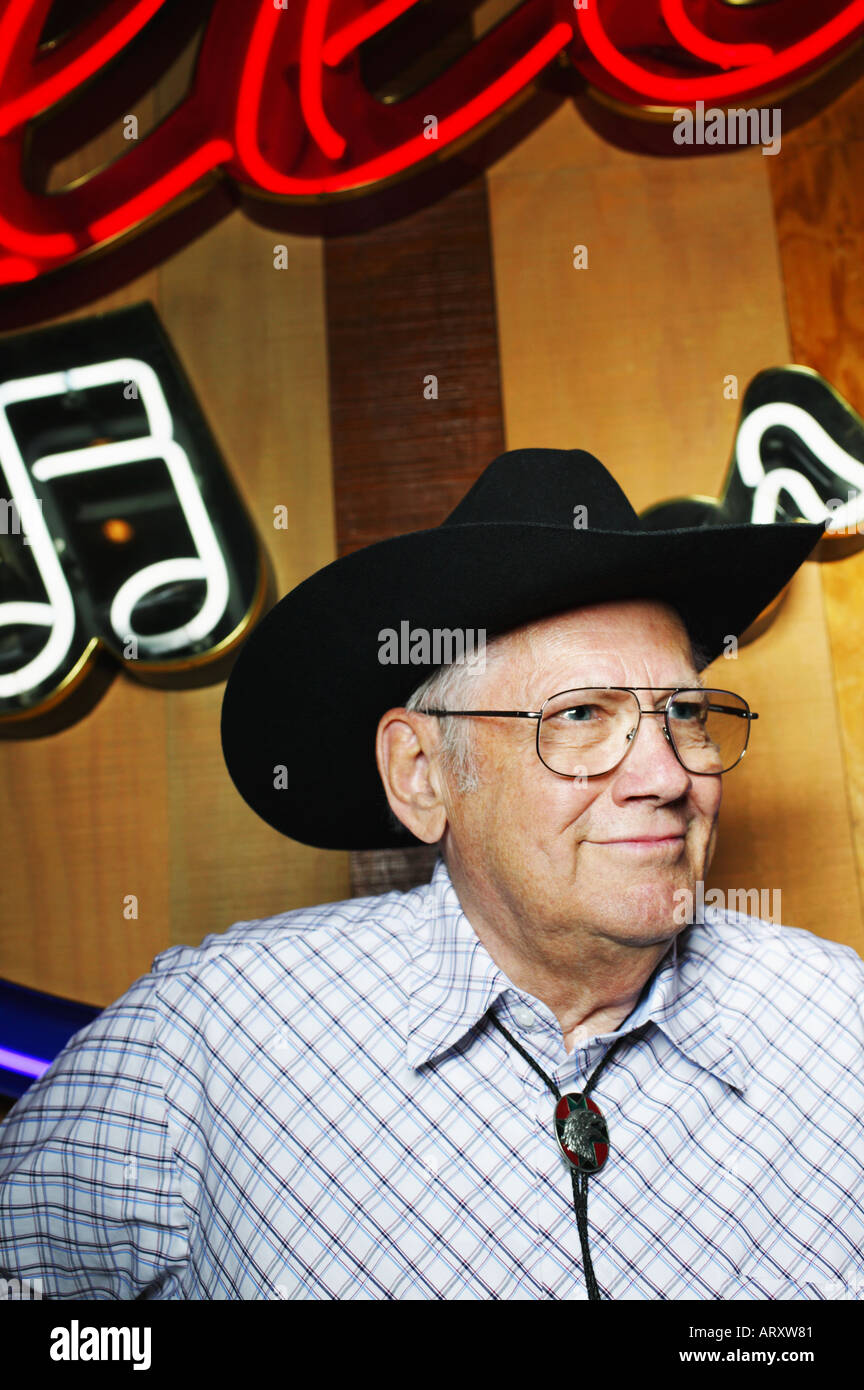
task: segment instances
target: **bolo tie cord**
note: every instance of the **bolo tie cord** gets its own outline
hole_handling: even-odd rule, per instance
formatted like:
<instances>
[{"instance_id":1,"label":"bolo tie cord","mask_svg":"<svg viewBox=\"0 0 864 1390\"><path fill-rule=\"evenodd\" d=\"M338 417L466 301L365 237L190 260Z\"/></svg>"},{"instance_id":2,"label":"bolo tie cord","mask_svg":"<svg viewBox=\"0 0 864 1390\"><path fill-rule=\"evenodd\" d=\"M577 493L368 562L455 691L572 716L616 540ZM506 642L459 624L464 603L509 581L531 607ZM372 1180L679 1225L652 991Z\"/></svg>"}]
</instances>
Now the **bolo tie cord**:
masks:
<instances>
[{"instance_id":1,"label":"bolo tie cord","mask_svg":"<svg viewBox=\"0 0 864 1390\"><path fill-rule=\"evenodd\" d=\"M578 1172L572 1165L570 1169L573 1191L574 1207L582 1252L584 1273L589 1300L602 1301L604 1297L596 1280L590 1254L587 1210L588 1172ZM492 1023L544 1082L555 1097L557 1103L561 1098L561 1093L554 1082L500 1022L491 1008L487 1014ZM587 1097L618 1047L626 1038L620 1037L611 1045L590 1077L581 1094ZM630 1039L641 1037L649 1025L644 1025L626 1036Z\"/></svg>"}]
</instances>

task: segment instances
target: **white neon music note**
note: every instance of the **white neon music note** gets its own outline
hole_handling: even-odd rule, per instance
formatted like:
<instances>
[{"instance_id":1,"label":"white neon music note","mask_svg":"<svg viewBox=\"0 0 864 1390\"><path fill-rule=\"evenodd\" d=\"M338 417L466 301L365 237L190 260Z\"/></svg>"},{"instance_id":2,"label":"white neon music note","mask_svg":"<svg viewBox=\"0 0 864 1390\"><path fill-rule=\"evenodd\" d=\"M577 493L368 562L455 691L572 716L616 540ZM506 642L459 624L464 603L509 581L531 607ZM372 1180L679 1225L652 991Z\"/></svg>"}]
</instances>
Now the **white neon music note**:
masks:
<instances>
[{"instance_id":1,"label":"white neon music note","mask_svg":"<svg viewBox=\"0 0 864 1390\"><path fill-rule=\"evenodd\" d=\"M23 516L33 517L26 528L49 602L0 602L0 626L21 623L51 626L51 636L42 651L18 671L0 675L0 698L21 694L53 676L68 653L75 626L74 602L6 413L9 404L108 385L135 383L145 411L149 432L132 439L44 455L31 466L32 477L41 482L89 471L160 458L166 465L198 555L157 561L127 578L112 599L108 621L121 644L134 637L139 657L156 657L180 650L209 636L223 616L229 600L229 579L225 560L186 453L174 438L173 420L157 374L145 361L129 357L8 382L0 386L0 453L15 500ZM188 622L167 632L142 634L135 629L131 613L143 595L165 584L201 579L207 584L204 602L196 615Z\"/></svg>"},{"instance_id":2,"label":"white neon music note","mask_svg":"<svg viewBox=\"0 0 864 1390\"><path fill-rule=\"evenodd\" d=\"M831 516L827 531L854 529L864 517L864 466L835 442L814 417L800 407L787 402L772 402L759 407L742 421L736 441L738 469L744 483L754 491L751 520L760 523L773 523L777 516L779 492L785 491L793 498L802 515L809 521L819 521ZM852 485L857 494L841 506L830 511L808 478L794 468L764 469L760 450L761 440L768 429L780 425L793 431L816 457L839 478Z\"/></svg>"},{"instance_id":3,"label":"white neon music note","mask_svg":"<svg viewBox=\"0 0 864 1390\"><path fill-rule=\"evenodd\" d=\"M26 400L42 398L57 392L57 373L0 383L0 459L41 579L48 597L47 602L14 600L0 603L0 627L16 625L49 627L48 639L38 654L17 670L0 674L0 698L11 698L39 686L59 669L67 655L74 635L76 618L73 598L60 564L54 542L42 515L29 475L7 415L8 406Z\"/></svg>"}]
</instances>

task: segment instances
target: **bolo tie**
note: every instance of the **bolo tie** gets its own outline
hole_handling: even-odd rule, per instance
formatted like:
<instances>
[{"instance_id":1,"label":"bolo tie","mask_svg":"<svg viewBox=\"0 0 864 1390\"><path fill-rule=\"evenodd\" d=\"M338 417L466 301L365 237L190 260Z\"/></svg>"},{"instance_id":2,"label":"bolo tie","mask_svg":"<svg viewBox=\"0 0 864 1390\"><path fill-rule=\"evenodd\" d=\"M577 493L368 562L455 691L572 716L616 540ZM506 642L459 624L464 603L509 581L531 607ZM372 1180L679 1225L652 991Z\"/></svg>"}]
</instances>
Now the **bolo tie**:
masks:
<instances>
[{"instance_id":1,"label":"bolo tie","mask_svg":"<svg viewBox=\"0 0 864 1390\"><path fill-rule=\"evenodd\" d=\"M609 1153L609 1136L605 1118L590 1094L600 1076L625 1038L620 1036L608 1049L581 1092L561 1093L554 1082L501 1023L490 1008L488 1015L492 1023L545 1083L556 1099L553 1115L553 1129L559 1150L568 1163L572 1182L574 1206L583 1258L583 1267L589 1300L602 1301L604 1297L596 1280L590 1254L587 1210L588 1178L602 1169ZM646 1024L628 1034L629 1039L640 1037L650 1025Z\"/></svg>"}]
</instances>

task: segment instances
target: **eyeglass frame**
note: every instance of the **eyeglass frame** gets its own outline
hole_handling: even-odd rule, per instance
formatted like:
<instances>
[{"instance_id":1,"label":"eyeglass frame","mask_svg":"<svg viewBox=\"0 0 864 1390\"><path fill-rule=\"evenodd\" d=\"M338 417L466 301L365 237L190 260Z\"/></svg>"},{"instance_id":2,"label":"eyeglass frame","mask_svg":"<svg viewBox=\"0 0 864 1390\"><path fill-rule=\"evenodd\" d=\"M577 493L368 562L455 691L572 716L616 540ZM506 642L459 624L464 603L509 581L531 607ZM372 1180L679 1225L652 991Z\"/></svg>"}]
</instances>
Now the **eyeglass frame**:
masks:
<instances>
[{"instance_id":1,"label":"eyeglass frame","mask_svg":"<svg viewBox=\"0 0 864 1390\"><path fill-rule=\"evenodd\" d=\"M662 709L644 709L638 701L639 692L663 692L670 687L632 687L602 686L578 687L557 692L546 698L538 711L488 710L463 711L424 709L417 712L437 717L498 717L531 718L537 720L535 747L540 763L554 774L573 780L573 774L560 772L548 765L540 754L539 743L543 713L547 705L560 696L587 690L610 691L624 691L634 696L639 714L636 727L627 739L627 745L618 760L605 772L580 774L580 780L606 776L620 765L635 743L640 728L642 714L664 716L664 735L680 765L692 776L721 776L737 767L745 755L748 747L752 721L759 718L758 713L751 711L748 701L736 692L715 687L689 686L673 688ZM743 749L734 763L719 773L694 771L686 766L677 749L669 728L669 706L676 696L691 691L712 691L733 696L747 707L743 710L730 710L708 704L709 711L713 708L718 712L737 714L747 721L747 730Z\"/></svg>"}]
</instances>

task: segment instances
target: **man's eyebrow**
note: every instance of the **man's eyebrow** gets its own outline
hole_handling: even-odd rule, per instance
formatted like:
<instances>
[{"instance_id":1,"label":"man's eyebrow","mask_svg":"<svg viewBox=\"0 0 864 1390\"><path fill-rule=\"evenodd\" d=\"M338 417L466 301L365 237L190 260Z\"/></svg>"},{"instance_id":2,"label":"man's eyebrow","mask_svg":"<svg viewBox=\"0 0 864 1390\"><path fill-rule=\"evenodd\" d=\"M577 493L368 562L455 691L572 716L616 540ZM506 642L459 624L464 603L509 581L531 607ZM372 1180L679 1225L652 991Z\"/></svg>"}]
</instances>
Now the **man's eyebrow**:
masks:
<instances>
[{"instance_id":1,"label":"man's eyebrow","mask_svg":"<svg viewBox=\"0 0 864 1390\"><path fill-rule=\"evenodd\" d=\"M654 688L659 692L671 692L675 690L698 688L704 690L706 687L701 677L697 674L690 681L680 681L676 683ZM615 688L628 688L613 681L606 681L597 685L573 684L569 686L562 686L562 690L568 689ZM643 688L633 687L637 689L647 689Z\"/></svg>"},{"instance_id":2,"label":"man's eyebrow","mask_svg":"<svg viewBox=\"0 0 864 1390\"><path fill-rule=\"evenodd\" d=\"M706 689L705 685L701 678L697 675L691 682L674 686L664 686L657 689L661 692L667 691L671 692L677 689L687 690L697 688L702 690ZM661 705L665 702L665 697L662 693L658 693L655 703L657 705Z\"/></svg>"},{"instance_id":3,"label":"man's eyebrow","mask_svg":"<svg viewBox=\"0 0 864 1390\"><path fill-rule=\"evenodd\" d=\"M664 689L690 689L694 688L705 689L705 684L699 675L696 675L690 682L684 683L680 683L674 687L664 687Z\"/></svg>"}]
</instances>

